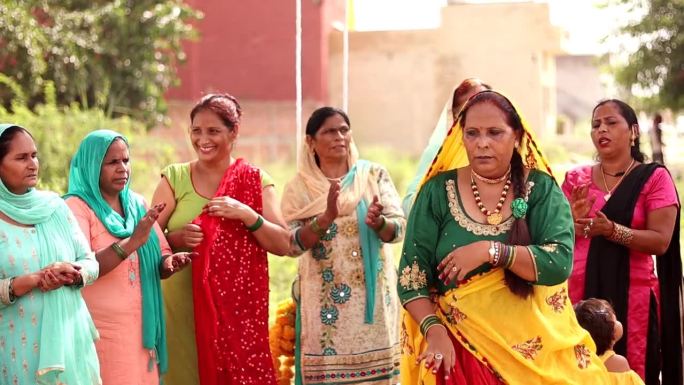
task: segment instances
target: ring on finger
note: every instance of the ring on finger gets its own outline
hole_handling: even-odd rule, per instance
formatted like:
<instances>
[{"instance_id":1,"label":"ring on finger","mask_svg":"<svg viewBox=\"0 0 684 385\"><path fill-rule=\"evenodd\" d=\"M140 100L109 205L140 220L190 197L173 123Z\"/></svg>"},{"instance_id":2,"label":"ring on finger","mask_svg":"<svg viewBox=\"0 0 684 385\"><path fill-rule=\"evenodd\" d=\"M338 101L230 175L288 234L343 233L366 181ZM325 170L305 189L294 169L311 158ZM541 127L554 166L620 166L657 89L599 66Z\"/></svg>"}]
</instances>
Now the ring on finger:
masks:
<instances>
[{"instance_id":1,"label":"ring on finger","mask_svg":"<svg viewBox=\"0 0 684 385\"><path fill-rule=\"evenodd\" d=\"M441 353L437 353L434 355L434 359L437 360L441 360L443 359L443 355Z\"/></svg>"},{"instance_id":2,"label":"ring on finger","mask_svg":"<svg viewBox=\"0 0 684 385\"><path fill-rule=\"evenodd\" d=\"M455 273L459 271L461 269L457 266L453 266L451 269L451 271Z\"/></svg>"},{"instance_id":3,"label":"ring on finger","mask_svg":"<svg viewBox=\"0 0 684 385\"><path fill-rule=\"evenodd\" d=\"M590 229L592 227L594 223L593 219L590 219L589 223L588 227L589 226Z\"/></svg>"}]
</instances>

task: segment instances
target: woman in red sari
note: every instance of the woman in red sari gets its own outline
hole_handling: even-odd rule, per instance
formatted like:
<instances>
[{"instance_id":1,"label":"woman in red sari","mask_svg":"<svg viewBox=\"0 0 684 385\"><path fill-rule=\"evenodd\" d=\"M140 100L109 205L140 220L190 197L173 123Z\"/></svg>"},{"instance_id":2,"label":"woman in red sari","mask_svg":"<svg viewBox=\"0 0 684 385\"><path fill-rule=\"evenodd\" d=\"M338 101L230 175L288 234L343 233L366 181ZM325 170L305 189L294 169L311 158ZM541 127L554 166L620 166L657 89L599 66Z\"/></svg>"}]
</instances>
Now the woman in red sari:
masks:
<instances>
[{"instance_id":1,"label":"woman in red sari","mask_svg":"<svg viewBox=\"0 0 684 385\"><path fill-rule=\"evenodd\" d=\"M265 172L241 159L232 158L231 153L238 136L241 109L236 99L228 94L211 94L201 99L191 112L190 138L198 158L192 162L170 165L162 171L162 178L153 198L154 204L165 202L166 207L157 220L167 232L167 239L174 250L194 249L200 255L193 260L191 275L185 274L164 285L169 335L169 371L164 381L170 385L275 384L275 375L268 343L268 275L267 252L282 255L289 249L290 240L271 178Z\"/></svg>"}]
</instances>

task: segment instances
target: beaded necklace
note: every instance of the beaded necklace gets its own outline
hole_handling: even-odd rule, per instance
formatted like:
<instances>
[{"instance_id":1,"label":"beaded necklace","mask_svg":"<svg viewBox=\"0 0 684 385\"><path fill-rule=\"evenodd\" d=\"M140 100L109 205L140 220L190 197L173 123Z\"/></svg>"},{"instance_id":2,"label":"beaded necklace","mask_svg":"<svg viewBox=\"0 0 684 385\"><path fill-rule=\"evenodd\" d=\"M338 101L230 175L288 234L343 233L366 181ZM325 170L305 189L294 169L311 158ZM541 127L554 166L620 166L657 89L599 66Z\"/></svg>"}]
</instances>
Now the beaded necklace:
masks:
<instances>
[{"instance_id":1,"label":"beaded necklace","mask_svg":"<svg viewBox=\"0 0 684 385\"><path fill-rule=\"evenodd\" d=\"M507 179L502 191L501 196L493 212L487 209L482 202L481 199L478 187L473 176L474 172L471 175L471 187L477 205L480 210L486 217L488 224L493 225L497 225L502 222L503 218L500 212L506 199L508 192L510 188L511 182L510 176L507 174Z\"/></svg>"}]
</instances>

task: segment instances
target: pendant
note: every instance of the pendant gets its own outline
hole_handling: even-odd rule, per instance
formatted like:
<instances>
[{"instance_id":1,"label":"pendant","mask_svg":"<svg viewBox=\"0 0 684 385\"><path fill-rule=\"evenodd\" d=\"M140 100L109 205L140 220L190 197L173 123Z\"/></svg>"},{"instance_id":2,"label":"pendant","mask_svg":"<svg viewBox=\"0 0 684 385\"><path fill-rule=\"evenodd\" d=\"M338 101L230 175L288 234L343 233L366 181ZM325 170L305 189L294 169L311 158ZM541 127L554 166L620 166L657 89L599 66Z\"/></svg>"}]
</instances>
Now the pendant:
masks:
<instances>
[{"instance_id":1,"label":"pendant","mask_svg":"<svg viewBox=\"0 0 684 385\"><path fill-rule=\"evenodd\" d=\"M611 195L611 193L608 193L604 195L605 202L606 201L608 201L610 199Z\"/></svg>"},{"instance_id":2,"label":"pendant","mask_svg":"<svg viewBox=\"0 0 684 385\"><path fill-rule=\"evenodd\" d=\"M493 213L487 216L487 222L491 225L497 225L501 223L503 218L502 219L502 215L499 213Z\"/></svg>"}]
</instances>

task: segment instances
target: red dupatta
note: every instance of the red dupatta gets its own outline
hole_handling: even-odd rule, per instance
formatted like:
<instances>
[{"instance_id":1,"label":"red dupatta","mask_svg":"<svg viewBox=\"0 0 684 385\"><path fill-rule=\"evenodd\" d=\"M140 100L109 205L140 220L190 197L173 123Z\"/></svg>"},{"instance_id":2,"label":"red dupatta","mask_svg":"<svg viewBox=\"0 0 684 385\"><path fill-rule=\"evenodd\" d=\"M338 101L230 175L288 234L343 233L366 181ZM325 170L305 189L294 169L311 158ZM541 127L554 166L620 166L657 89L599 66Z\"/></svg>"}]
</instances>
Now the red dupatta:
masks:
<instances>
[{"instance_id":1,"label":"red dupatta","mask_svg":"<svg viewBox=\"0 0 684 385\"><path fill-rule=\"evenodd\" d=\"M275 385L275 375L268 340L268 299L269 291L267 254L241 221L214 217L203 213L193 222L201 227L204 234L204 241L194 250L200 254L193 259L192 273L195 327L200 385L260 384ZM229 196L246 204L261 215L263 208L260 170L239 159L227 169L215 196Z\"/></svg>"}]
</instances>

